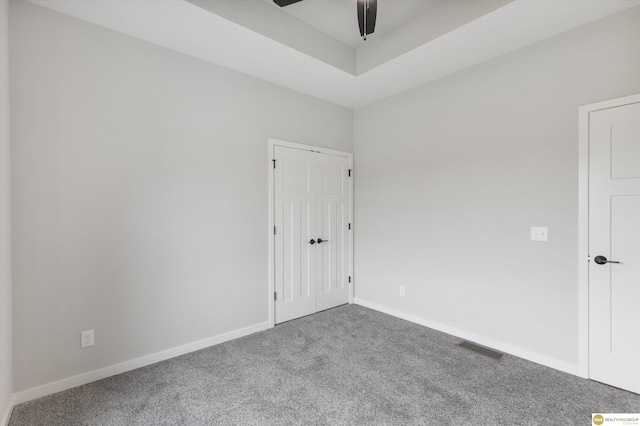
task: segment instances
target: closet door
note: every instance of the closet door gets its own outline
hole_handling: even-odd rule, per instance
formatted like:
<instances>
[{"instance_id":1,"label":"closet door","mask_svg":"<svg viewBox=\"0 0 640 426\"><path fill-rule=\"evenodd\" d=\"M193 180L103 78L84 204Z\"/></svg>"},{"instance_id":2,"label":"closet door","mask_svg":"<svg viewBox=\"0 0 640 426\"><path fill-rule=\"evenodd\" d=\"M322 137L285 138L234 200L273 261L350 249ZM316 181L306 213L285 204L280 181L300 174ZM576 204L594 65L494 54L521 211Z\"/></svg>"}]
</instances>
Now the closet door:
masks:
<instances>
[{"instance_id":1,"label":"closet door","mask_svg":"<svg viewBox=\"0 0 640 426\"><path fill-rule=\"evenodd\" d=\"M274 170L274 223L276 227L274 247L275 299L275 324L327 309L349 302L350 245L349 230L350 204L349 157L279 146L274 146L274 157L277 165Z\"/></svg>"},{"instance_id":2,"label":"closet door","mask_svg":"<svg viewBox=\"0 0 640 426\"><path fill-rule=\"evenodd\" d=\"M314 153L306 151L276 146L274 150L277 166L274 170L274 213L276 230L275 241L275 289L276 293L275 322L280 323L316 312L316 267L317 259L316 204L317 176Z\"/></svg>"},{"instance_id":3,"label":"closet door","mask_svg":"<svg viewBox=\"0 0 640 426\"><path fill-rule=\"evenodd\" d=\"M316 153L317 186L316 197L316 232L319 244L318 248L319 258L316 270L317 284L317 311L328 309L340 305L348 303L349 299L349 199L349 160L345 157L326 154Z\"/></svg>"}]
</instances>

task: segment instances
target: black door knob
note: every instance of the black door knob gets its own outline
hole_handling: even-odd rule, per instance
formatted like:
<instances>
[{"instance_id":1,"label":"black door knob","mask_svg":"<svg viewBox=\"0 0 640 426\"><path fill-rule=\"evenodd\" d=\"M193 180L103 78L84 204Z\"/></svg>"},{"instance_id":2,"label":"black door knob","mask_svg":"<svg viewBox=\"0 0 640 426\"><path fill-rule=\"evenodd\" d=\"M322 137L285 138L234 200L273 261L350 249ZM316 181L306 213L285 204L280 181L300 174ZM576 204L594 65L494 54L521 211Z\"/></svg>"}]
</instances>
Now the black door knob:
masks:
<instances>
[{"instance_id":1,"label":"black door knob","mask_svg":"<svg viewBox=\"0 0 640 426\"><path fill-rule=\"evenodd\" d=\"M320 244L323 242L328 242L328 240L324 240L320 238L318 240L319 245Z\"/></svg>"},{"instance_id":2,"label":"black door knob","mask_svg":"<svg viewBox=\"0 0 640 426\"><path fill-rule=\"evenodd\" d=\"M316 243L317 242L313 239L312 238L309 242L309 244L313 244L312 245Z\"/></svg>"},{"instance_id":3,"label":"black door knob","mask_svg":"<svg viewBox=\"0 0 640 426\"><path fill-rule=\"evenodd\" d=\"M607 263L613 263L618 264L621 262L615 261L610 261L604 256L596 256L594 259L595 263L601 265L603 265Z\"/></svg>"}]
</instances>

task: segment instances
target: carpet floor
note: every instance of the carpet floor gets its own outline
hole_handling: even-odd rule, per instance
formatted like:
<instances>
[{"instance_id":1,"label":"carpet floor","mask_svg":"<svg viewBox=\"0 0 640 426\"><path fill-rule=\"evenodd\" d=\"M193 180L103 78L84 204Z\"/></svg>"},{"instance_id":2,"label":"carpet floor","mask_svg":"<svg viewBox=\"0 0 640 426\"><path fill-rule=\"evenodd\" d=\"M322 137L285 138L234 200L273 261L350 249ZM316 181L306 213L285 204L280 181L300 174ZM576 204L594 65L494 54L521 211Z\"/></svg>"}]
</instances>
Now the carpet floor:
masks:
<instances>
[{"instance_id":1,"label":"carpet floor","mask_svg":"<svg viewBox=\"0 0 640 426\"><path fill-rule=\"evenodd\" d=\"M272 329L15 406L9 426L100 425L449 425L455 426L476 425L591 425L591 413L640 413L640 395L635 394L577 377L508 355L499 361L457 346L461 339L356 305L347 305L279 325Z\"/></svg>"}]
</instances>

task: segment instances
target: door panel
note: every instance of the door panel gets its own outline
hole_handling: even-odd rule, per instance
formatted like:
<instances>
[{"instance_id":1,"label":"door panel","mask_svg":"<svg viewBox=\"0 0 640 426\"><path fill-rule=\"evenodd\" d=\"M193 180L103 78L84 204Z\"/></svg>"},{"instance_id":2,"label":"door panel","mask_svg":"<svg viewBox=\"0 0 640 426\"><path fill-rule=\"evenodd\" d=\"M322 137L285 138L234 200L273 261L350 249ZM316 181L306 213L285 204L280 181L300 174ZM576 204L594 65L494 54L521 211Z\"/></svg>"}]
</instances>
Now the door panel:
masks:
<instances>
[{"instance_id":1,"label":"door panel","mask_svg":"<svg viewBox=\"0 0 640 426\"><path fill-rule=\"evenodd\" d=\"M612 179L630 178L636 178L640 177L640 144L636 144L640 131L640 121L625 121L627 122L614 123L611 127L611 150L612 154L611 169L611 175Z\"/></svg>"},{"instance_id":2,"label":"door panel","mask_svg":"<svg viewBox=\"0 0 640 426\"><path fill-rule=\"evenodd\" d=\"M321 207L322 211L321 214L322 222L320 225L322 235L328 239L328 244L323 243L322 252L324 261L323 266L322 278L323 282L321 291L325 293L335 290L340 290L347 287L349 271L348 266L348 210L344 203L338 203L324 202Z\"/></svg>"},{"instance_id":3,"label":"door panel","mask_svg":"<svg viewBox=\"0 0 640 426\"><path fill-rule=\"evenodd\" d=\"M308 158L302 158L298 155L291 155L282 159L283 187L283 192L288 193L304 193L308 194L312 192L312 161Z\"/></svg>"},{"instance_id":4,"label":"door panel","mask_svg":"<svg viewBox=\"0 0 640 426\"><path fill-rule=\"evenodd\" d=\"M322 186L320 189L320 194L331 195L337 195L341 196L345 194L345 187L346 183L343 175L347 170L338 165L324 165L320 170L322 174Z\"/></svg>"},{"instance_id":5,"label":"door panel","mask_svg":"<svg viewBox=\"0 0 640 426\"><path fill-rule=\"evenodd\" d=\"M591 261L589 265L589 373L591 378L618 387L640 393L640 299L640 104L631 104L592 112L589 119L589 248ZM594 261L596 256L604 256L610 261L621 262L600 264Z\"/></svg>"},{"instance_id":6,"label":"door panel","mask_svg":"<svg viewBox=\"0 0 640 426\"><path fill-rule=\"evenodd\" d=\"M610 290L611 304L614 308L611 313L611 352L626 357L632 357L640 353L640 307L637 303L640 299L640 259L640 196L612 197L611 208L611 253L612 259L635 259L636 262L627 262L611 269L611 281ZM637 238L628 238L631 236L637 236Z\"/></svg>"},{"instance_id":7,"label":"door panel","mask_svg":"<svg viewBox=\"0 0 640 426\"><path fill-rule=\"evenodd\" d=\"M283 258L283 301L287 302L299 298L311 297L312 293L311 286L313 282L311 276L313 264L310 260L311 253L310 246L307 242L311 239L310 202L283 202L283 214L284 218L282 229L283 240L282 245L284 253Z\"/></svg>"}]
</instances>

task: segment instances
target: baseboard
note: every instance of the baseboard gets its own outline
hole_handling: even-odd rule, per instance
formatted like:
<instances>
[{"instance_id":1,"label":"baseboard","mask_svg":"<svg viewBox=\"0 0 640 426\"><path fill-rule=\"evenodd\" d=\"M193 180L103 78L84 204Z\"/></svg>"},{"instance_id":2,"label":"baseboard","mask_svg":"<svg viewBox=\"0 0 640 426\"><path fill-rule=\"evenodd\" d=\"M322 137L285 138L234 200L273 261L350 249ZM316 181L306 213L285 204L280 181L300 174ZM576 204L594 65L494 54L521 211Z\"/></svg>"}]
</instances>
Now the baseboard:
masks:
<instances>
[{"instance_id":1,"label":"baseboard","mask_svg":"<svg viewBox=\"0 0 640 426\"><path fill-rule=\"evenodd\" d=\"M495 340L473 333L445 325L410 314L372 302L357 298L355 298L354 303L389 315L446 333L465 340L471 341L484 346L509 354L558 370L577 376L584 377L580 372L579 366L561 361L503 342Z\"/></svg>"},{"instance_id":2,"label":"baseboard","mask_svg":"<svg viewBox=\"0 0 640 426\"><path fill-rule=\"evenodd\" d=\"M15 405L99 380L129 371L212 346L242 337L271 328L269 322L264 322L244 328L232 331L191 343L142 357L57 381L15 393L13 403Z\"/></svg>"},{"instance_id":3,"label":"baseboard","mask_svg":"<svg viewBox=\"0 0 640 426\"><path fill-rule=\"evenodd\" d=\"M7 407L4 407L4 412L2 413L2 417L0 422L0 426L8 426L12 411L15 404L15 399L13 394L9 400Z\"/></svg>"}]
</instances>

